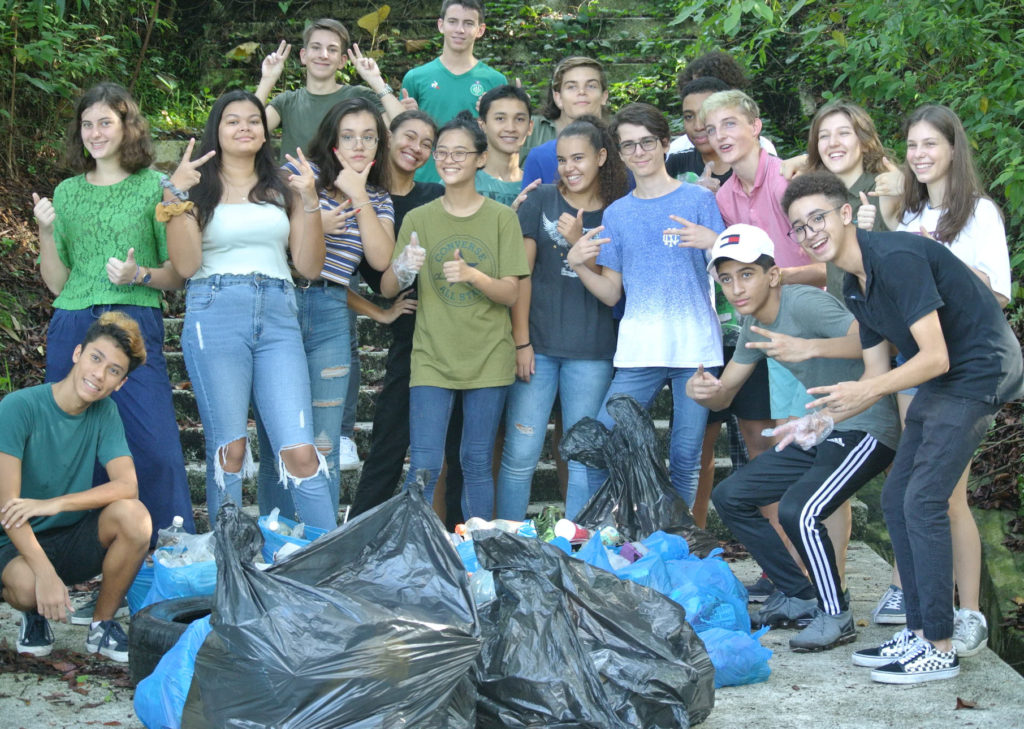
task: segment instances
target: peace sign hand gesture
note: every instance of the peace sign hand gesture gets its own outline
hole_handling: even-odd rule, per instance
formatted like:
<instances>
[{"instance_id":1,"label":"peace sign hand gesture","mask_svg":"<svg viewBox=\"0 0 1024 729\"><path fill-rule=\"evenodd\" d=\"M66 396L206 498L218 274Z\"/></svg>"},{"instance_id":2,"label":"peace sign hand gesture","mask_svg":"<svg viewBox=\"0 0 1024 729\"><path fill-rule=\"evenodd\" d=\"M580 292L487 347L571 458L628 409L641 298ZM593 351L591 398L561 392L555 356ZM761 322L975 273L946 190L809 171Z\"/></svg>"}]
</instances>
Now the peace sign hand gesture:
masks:
<instances>
[{"instance_id":1,"label":"peace sign hand gesture","mask_svg":"<svg viewBox=\"0 0 1024 729\"><path fill-rule=\"evenodd\" d=\"M289 56L292 46L282 39L277 50L267 55L262 62L261 67L261 73L264 78L272 79L276 82L283 72L285 61Z\"/></svg>"},{"instance_id":2,"label":"peace sign hand gesture","mask_svg":"<svg viewBox=\"0 0 1024 729\"><path fill-rule=\"evenodd\" d=\"M216 151L212 150L196 160L192 160L191 156L195 145L195 139L191 138L187 145L181 161L169 180L171 184L180 191L185 192L198 184L201 178L200 168L210 159L216 155Z\"/></svg>"},{"instance_id":3,"label":"peace sign hand gesture","mask_svg":"<svg viewBox=\"0 0 1024 729\"><path fill-rule=\"evenodd\" d=\"M315 205L319 206L318 197L316 189L316 177L301 148L296 148L298 159L286 154L286 159L297 172L289 175L286 182L290 188L301 196L305 208L309 208Z\"/></svg>"}]
</instances>

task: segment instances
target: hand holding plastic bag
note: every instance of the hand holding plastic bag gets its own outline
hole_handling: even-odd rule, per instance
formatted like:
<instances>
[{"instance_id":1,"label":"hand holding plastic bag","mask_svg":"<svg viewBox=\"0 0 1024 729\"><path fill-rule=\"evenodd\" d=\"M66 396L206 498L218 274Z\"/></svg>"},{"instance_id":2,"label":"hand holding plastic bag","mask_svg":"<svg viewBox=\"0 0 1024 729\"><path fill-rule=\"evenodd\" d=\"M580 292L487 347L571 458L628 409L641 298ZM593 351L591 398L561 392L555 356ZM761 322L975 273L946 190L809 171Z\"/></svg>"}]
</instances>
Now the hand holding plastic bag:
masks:
<instances>
[{"instance_id":1,"label":"hand holding plastic bag","mask_svg":"<svg viewBox=\"0 0 1024 729\"><path fill-rule=\"evenodd\" d=\"M392 264L392 268L398 280L401 290L411 285L425 262L426 252L419 244L417 234L412 232L409 244L402 251L399 256Z\"/></svg>"},{"instance_id":2,"label":"hand holding plastic bag","mask_svg":"<svg viewBox=\"0 0 1024 729\"><path fill-rule=\"evenodd\" d=\"M782 436L782 438L775 448L776 451L781 451L791 443L795 443L804 450L809 450L823 442L833 430L834 426L833 418L823 411L819 410L793 421L785 423L775 428L762 430L762 435L767 437Z\"/></svg>"}]
</instances>

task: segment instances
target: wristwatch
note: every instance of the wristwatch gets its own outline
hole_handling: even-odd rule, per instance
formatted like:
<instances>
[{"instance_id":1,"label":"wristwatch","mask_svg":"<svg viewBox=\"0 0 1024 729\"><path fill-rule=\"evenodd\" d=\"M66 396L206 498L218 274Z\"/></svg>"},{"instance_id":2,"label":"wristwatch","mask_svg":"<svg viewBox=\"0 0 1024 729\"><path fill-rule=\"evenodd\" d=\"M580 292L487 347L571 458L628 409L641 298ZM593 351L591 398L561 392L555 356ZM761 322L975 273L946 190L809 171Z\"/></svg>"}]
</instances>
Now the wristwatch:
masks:
<instances>
[{"instance_id":1,"label":"wristwatch","mask_svg":"<svg viewBox=\"0 0 1024 729\"><path fill-rule=\"evenodd\" d=\"M395 93L393 88L389 84L385 83L383 90L377 94L378 98L383 99L385 96L390 95Z\"/></svg>"}]
</instances>

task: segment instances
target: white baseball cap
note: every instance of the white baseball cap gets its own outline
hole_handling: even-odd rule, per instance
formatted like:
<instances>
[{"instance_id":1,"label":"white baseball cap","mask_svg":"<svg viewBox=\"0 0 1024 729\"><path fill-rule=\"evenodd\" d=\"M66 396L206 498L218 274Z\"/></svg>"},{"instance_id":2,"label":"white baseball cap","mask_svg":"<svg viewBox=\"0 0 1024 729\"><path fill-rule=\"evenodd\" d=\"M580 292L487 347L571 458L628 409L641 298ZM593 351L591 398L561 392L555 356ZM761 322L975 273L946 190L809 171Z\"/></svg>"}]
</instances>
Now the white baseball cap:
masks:
<instances>
[{"instance_id":1,"label":"white baseball cap","mask_svg":"<svg viewBox=\"0 0 1024 729\"><path fill-rule=\"evenodd\" d=\"M710 261L707 266L708 272L714 274L716 261L723 258L751 264L764 255L774 258L774 245L768 234L760 228L747 224L735 224L726 228L717 238L711 250Z\"/></svg>"}]
</instances>

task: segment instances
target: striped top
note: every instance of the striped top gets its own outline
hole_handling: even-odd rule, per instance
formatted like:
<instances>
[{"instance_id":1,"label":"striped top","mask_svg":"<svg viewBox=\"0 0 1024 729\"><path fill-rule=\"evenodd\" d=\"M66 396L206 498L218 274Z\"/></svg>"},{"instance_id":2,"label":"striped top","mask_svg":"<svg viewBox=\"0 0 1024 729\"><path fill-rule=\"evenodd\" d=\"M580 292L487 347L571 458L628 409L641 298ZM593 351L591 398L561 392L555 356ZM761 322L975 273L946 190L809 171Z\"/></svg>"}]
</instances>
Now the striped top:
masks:
<instances>
[{"instance_id":1,"label":"striped top","mask_svg":"<svg viewBox=\"0 0 1024 729\"><path fill-rule=\"evenodd\" d=\"M357 217L348 218L346 229L336 234L325 234L326 254L325 263L320 275L323 279L348 287L350 278L356 270L363 257L363 250ZM392 201L388 192L382 188L368 185L367 191L370 201L378 218L394 223L394 211ZM330 197L324 189L319 194L320 209L324 211L336 210L346 200L338 201ZM292 173L298 172L290 163L283 167ZM311 163L314 173L319 175L319 169Z\"/></svg>"}]
</instances>

